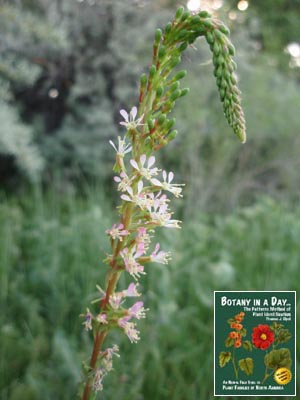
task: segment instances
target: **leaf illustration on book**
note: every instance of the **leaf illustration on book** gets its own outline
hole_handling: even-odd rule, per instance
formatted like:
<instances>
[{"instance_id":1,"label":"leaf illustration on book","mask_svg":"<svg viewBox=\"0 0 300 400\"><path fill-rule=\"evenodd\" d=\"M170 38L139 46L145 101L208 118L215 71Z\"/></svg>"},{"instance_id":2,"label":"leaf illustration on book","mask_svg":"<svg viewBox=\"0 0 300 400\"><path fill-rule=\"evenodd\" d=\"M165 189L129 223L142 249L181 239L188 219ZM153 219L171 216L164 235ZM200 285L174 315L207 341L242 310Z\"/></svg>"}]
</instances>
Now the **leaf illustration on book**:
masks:
<instances>
[{"instance_id":1,"label":"leaf illustration on book","mask_svg":"<svg viewBox=\"0 0 300 400\"><path fill-rule=\"evenodd\" d=\"M240 359L238 363L241 370L247 374L245 375L251 375L253 372L253 368L254 366L253 359L248 357L244 359Z\"/></svg>"},{"instance_id":2,"label":"leaf illustration on book","mask_svg":"<svg viewBox=\"0 0 300 400\"><path fill-rule=\"evenodd\" d=\"M280 329L278 332L277 337L275 341L278 343L285 343L289 341L292 337L292 336L288 329Z\"/></svg>"},{"instance_id":3,"label":"leaf illustration on book","mask_svg":"<svg viewBox=\"0 0 300 400\"><path fill-rule=\"evenodd\" d=\"M275 369L282 367L290 368L292 364L291 354L289 349L287 348L282 348L278 350L275 349L265 355L264 360L265 364L268 368Z\"/></svg>"},{"instance_id":4,"label":"leaf illustration on book","mask_svg":"<svg viewBox=\"0 0 300 400\"><path fill-rule=\"evenodd\" d=\"M231 360L231 352L224 352L224 351L219 354L219 363L220 367L224 368L223 367Z\"/></svg>"},{"instance_id":5,"label":"leaf illustration on book","mask_svg":"<svg viewBox=\"0 0 300 400\"><path fill-rule=\"evenodd\" d=\"M252 351L252 344L249 340L245 340L243 343L243 348L249 351Z\"/></svg>"}]
</instances>

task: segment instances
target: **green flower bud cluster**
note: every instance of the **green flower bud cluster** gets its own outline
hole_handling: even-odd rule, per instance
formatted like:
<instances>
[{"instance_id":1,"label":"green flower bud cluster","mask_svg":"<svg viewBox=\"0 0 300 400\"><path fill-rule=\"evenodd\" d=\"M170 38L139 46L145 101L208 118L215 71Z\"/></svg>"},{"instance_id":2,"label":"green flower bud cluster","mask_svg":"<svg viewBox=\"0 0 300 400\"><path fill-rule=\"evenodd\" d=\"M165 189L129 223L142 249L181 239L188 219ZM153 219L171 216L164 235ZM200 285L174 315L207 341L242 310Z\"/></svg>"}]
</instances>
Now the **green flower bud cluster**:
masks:
<instances>
[{"instance_id":1,"label":"green flower bud cluster","mask_svg":"<svg viewBox=\"0 0 300 400\"><path fill-rule=\"evenodd\" d=\"M207 41L213 54L214 74L216 78L216 82L219 90L220 98L223 103L224 112L229 124L243 144L246 140L246 130L244 114L241 105L240 92L237 86L237 80L234 72L236 69L236 64L231 57L236 53L234 47L228 38L229 30L223 25L218 26L217 23L213 29L207 31L206 36Z\"/></svg>"},{"instance_id":2,"label":"green flower bud cluster","mask_svg":"<svg viewBox=\"0 0 300 400\"><path fill-rule=\"evenodd\" d=\"M142 134L145 139L144 145L156 149L163 147L176 136L176 131L170 131L173 125L167 117L174 107L176 101L188 93L188 88L180 89L180 80L186 75L186 71L173 72L175 67L181 62L181 53L200 36L204 36L209 45L213 55L214 73L221 100L223 104L224 113L230 126L241 141L246 142L246 131L244 115L241 105L240 94L234 72L237 66L232 58L234 54L234 48L228 38L229 32L228 28L219 21L215 19L206 11L202 11L195 15L187 11L183 7L179 7L173 21L168 23L164 30L157 29L155 35L152 64L149 70L148 79L143 75L141 82L140 98L141 108L144 109L144 104L152 104L146 110L144 117L145 122Z\"/></svg>"}]
</instances>

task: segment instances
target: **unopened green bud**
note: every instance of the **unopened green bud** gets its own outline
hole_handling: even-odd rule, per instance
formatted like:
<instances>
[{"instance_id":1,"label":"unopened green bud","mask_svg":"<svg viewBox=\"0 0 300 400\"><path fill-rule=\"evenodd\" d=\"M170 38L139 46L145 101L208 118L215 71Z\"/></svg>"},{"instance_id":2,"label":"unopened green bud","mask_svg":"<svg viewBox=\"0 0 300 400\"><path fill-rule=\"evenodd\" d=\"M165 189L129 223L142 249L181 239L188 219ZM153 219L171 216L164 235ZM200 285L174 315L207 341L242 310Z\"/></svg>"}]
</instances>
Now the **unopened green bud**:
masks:
<instances>
[{"instance_id":1,"label":"unopened green bud","mask_svg":"<svg viewBox=\"0 0 300 400\"><path fill-rule=\"evenodd\" d=\"M225 97L226 91L224 88L221 88L220 91L220 98L223 103Z\"/></svg>"},{"instance_id":2,"label":"unopened green bud","mask_svg":"<svg viewBox=\"0 0 300 400\"><path fill-rule=\"evenodd\" d=\"M140 80L141 87L144 88L146 86L147 82L147 76L146 74L142 74Z\"/></svg>"},{"instance_id":3,"label":"unopened green bud","mask_svg":"<svg viewBox=\"0 0 300 400\"><path fill-rule=\"evenodd\" d=\"M159 49L158 54L158 59L161 60L163 59L166 54L166 50L165 46L161 46Z\"/></svg>"},{"instance_id":4,"label":"unopened green bud","mask_svg":"<svg viewBox=\"0 0 300 400\"><path fill-rule=\"evenodd\" d=\"M191 24L198 24L201 20L200 16L198 15L194 15L196 16L192 16L192 18L190 20Z\"/></svg>"},{"instance_id":5,"label":"unopened green bud","mask_svg":"<svg viewBox=\"0 0 300 400\"><path fill-rule=\"evenodd\" d=\"M209 44L213 44L214 42L214 38L211 32L208 31L206 35L206 39Z\"/></svg>"},{"instance_id":6,"label":"unopened green bud","mask_svg":"<svg viewBox=\"0 0 300 400\"><path fill-rule=\"evenodd\" d=\"M167 130L171 129L174 125L176 121L176 120L177 119L173 118L169 120L168 121L166 125Z\"/></svg>"},{"instance_id":7,"label":"unopened green bud","mask_svg":"<svg viewBox=\"0 0 300 400\"><path fill-rule=\"evenodd\" d=\"M206 11L200 11L198 15L202 18L208 18L212 16Z\"/></svg>"},{"instance_id":8,"label":"unopened green bud","mask_svg":"<svg viewBox=\"0 0 300 400\"><path fill-rule=\"evenodd\" d=\"M181 79L185 77L187 73L187 71L186 70L182 70L178 72L177 72L174 77L173 79L176 80L176 81Z\"/></svg>"},{"instance_id":9,"label":"unopened green bud","mask_svg":"<svg viewBox=\"0 0 300 400\"><path fill-rule=\"evenodd\" d=\"M224 41L224 37L223 33L222 33L217 29L214 30L214 35L216 38L217 39L222 42Z\"/></svg>"},{"instance_id":10,"label":"unopened green bud","mask_svg":"<svg viewBox=\"0 0 300 400\"><path fill-rule=\"evenodd\" d=\"M231 83L234 85L237 83L237 80L235 76L233 75L231 75L230 78Z\"/></svg>"},{"instance_id":11,"label":"unopened green bud","mask_svg":"<svg viewBox=\"0 0 300 400\"><path fill-rule=\"evenodd\" d=\"M234 56L235 52L235 48L230 42L228 45L229 54L232 56Z\"/></svg>"},{"instance_id":12,"label":"unopened green bud","mask_svg":"<svg viewBox=\"0 0 300 400\"><path fill-rule=\"evenodd\" d=\"M180 83L177 81L175 81L171 86L169 90L170 92L174 92L175 90L179 89Z\"/></svg>"},{"instance_id":13,"label":"unopened green bud","mask_svg":"<svg viewBox=\"0 0 300 400\"><path fill-rule=\"evenodd\" d=\"M178 65L181 61L181 57L175 57L174 59L173 57L170 63L170 68L172 69Z\"/></svg>"},{"instance_id":14,"label":"unopened green bud","mask_svg":"<svg viewBox=\"0 0 300 400\"><path fill-rule=\"evenodd\" d=\"M217 58L218 65L222 65L224 63L224 59L221 53Z\"/></svg>"},{"instance_id":15,"label":"unopened green bud","mask_svg":"<svg viewBox=\"0 0 300 400\"><path fill-rule=\"evenodd\" d=\"M173 130L172 133L171 131L167 138L168 140L169 141L174 140L177 135L178 131L177 130Z\"/></svg>"},{"instance_id":16,"label":"unopened green bud","mask_svg":"<svg viewBox=\"0 0 300 400\"><path fill-rule=\"evenodd\" d=\"M183 8L182 6L178 8L175 15L175 18L178 19L183 15L184 11L184 6Z\"/></svg>"},{"instance_id":17,"label":"unopened green bud","mask_svg":"<svg viewBox=\"0 0 300 400\"><path fill-rule=\"evenodd\" d=\"M164 90L162 86L159 86L156 90L156 97L159 98L162 96L163 92L163 90Z\"/></svg>"},{"instance_id":18,"label":"unopened green bud","mask_svg":"<svg viewBox=\"0 0 300 400\"><path fill-rule=\"evenodd\" d=\"M166 115L165 114L161 114L158 119L158 125L162 125L166 120Z\"/></svg>"},{"instance_id":19,"label":"unopened green bud","mask_svg":"<svg viewBox=\"0 0 300 400\"><path fill-rule=\"evenodd\" d=\"M227 84L226 80L224 79L222 79L221 82L221 87L225 89L226 89L228 85Z\"/></svg>"},{"instance_id":20,"label":"unopened green bud","mask_svg":"<svg viewBox=\"0 0 300 400\"><path fill-rule=\"evenodd\" d=\"M203 25L207 28L212 28L213 26L212 21L208 19L207 19L203 21Z\"/></svg>"},{"instance_id":21,"label":"unopened green bud","mask_svg":"<svg viewBox=\"0 0 300 400\"><path fill-rule=\"evenodd\" d=\"M153 78L154 74L155 76L156 70L156 66L154 65L152 65L149 70L149 74L150 78Z\"/></svg>"},{"instance_id":22,"label":"unopened green bud","mask_svg":"<svg viewBox=\"0 0 300 400\"><path fill-rule=\"evenodd\" d=\"M155 42L158 43L160 42L162 35L162 30L158 28L157 30L156 28L155 37Z\"/></svg>"},{"instance_id":23,"label":"unopened green bud","mask_svg":"<svg viewBox=\"0 0 300 400\"><path fill-rule=\"evenodd\" d=\"M220 48L219 44L215 41L213 45L213 52L217 57L219 54L221 49Z\"/></svg>"},{"instance_id":24,"label":"unopened green bud","mask_svg":"<svg viewBox=\"0 0 300 400\"><path fill-rule=\"evenodd\" d=\"M169 21L165 28L165 34L169 34L172 28L172 23L170 22Z\"/></svg>"},{"instance_id":25,"label":"unopened green bud","mask_svg":"<svg viewBox=\"0 0 300 400\"><path fill-rule=\"evenodd\" d=\"M182 97L188 94L190 90L189 88L183 88L181 91L180 97Z\"/></svg>"},{"instance_id":26,"label":"unopened green bud","mask_svg":"<svg viewBox=\"0 0 300 400\"><path fill-rule=\"evenodd\" d=\"M149 129L150 130L152 130L154 126L154 121L151 119L150 118L147 122Z\"/></svg>"},{"instance_id":27,"label":"unopened green bud","mask_svg":"<svg viewBox=\"0 0 300 400\"><path fill-rule=\"evenodd\" d=\"M181 91L179 90L177 90L173 92L170 97L171 100L174 101L178 98L180 97L181 93Z\"/></svg>"},{"instance_id":28,"label":"unopened green bud","mask_svg":"<svg viewBox=\"0 0 300 400\"><path fill-rule=\"evenodd\" d=\"M185 51L188 46L188 43L186 42L185 42L181 43L181 44L178 48L179 51L181 52Z\"/></svg>"},{"instance_id":29,"label":"unopened green bud","mask_svg":"<svg viewBox=\"0 0 300 400\"><path fill-rule=\"evenodd\" d=\"M181 22L185 21L190 15L190 13L191 12L187 11L183 13L180 19Z\"/></svg>"},{"instance_id":30,"label":"unopened green bud","mask_svg":"<svg viewBox=\"0 0 300 400\"><path fill-rule=\"evenodd\" d=\"M230 33L229 27L228 29L225 25L221 25L220 27L219 25L219 30L224 34L228 36Z\"/></svg>"},{"instance_id":31,"label":"unopened green bud","mask_svg":"<svg viewBox=\"0 0 300 400\"><path fill-rule=\"evenodd\" d=\"M216 75L219 79L223 74L223 70L222 66L219 66L216 70Z\"/></svg>"},{"instance_id":32,"label":"unopened green bud","mask_svg":"<svg viewBox=\"0 0 300 400\"><path fill-rule=\"evenodd\" d=\"M180 31L177 37L178 40L184 39L189 33L186 29L184 29Z\"/></svg>"}]
</instances>

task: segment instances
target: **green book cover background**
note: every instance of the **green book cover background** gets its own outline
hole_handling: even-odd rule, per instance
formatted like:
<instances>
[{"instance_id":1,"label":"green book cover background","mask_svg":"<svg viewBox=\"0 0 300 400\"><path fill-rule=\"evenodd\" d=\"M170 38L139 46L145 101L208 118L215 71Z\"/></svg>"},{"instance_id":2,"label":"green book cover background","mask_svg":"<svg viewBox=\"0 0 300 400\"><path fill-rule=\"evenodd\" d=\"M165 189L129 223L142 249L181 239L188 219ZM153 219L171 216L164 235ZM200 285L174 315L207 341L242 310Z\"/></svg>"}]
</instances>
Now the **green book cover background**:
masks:
<instances>
[{"instance_id":1,"label":"green book cover background","mask_svg":"<svg viewBox=\"0 0 300 400\"><path fill-rule=\"evenodd\" d=\"M295 299L295 291L245 292L234 291L225 292L215 291L215 330L214 334L215 344L215 396L223 395L254 396L260 395L269 396L295 396L295 362ZM281 354L291 354L291 365L285 373L291 372L291 378L287 384L278 384L275 380L273 375L276 370L268 369L269 377L263 382L266 375L265 355L271 352L274 345L277 350L284 349ZM253 328L263 324L267 334L261 333L263 339L272 331L267 329L266 325L274 327L274 322L282 325L286 336L279 344L275 340L265 349L257 348L253 343L252 336ZM240 348L231 344L240 339L232 339L228 338L230 332L243 332ZM239 368L237 380L232 360L234 354L235 366L238 367L238 361L242 359L242 365L243 371ZM242 324L243 330L233 329L228 320ZM221 363L225 365L220 367L220 356L221 352ZM286 366L284 359L281 363ZM238 320L234 320L235 315ZM237 333L232 333L233 337ZM247 306L241 305L247 303Z\"/></svg>"}]
</instances>

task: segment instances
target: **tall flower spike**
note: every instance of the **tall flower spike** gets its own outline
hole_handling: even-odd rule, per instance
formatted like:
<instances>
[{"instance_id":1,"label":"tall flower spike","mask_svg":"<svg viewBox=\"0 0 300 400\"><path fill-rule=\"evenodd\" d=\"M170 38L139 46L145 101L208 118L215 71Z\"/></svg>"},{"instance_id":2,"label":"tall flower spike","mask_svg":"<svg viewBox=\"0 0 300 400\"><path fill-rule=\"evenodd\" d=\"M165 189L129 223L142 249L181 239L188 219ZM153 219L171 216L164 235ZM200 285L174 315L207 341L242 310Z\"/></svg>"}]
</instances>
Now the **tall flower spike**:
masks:
<instances>
[{"instance_id":1,"label":"tall flower spike","mask_svg":"<svg viewBox=\"0 0 300 400\"><path fill-rule=\"evenodd\" d=\"M182 185L173 183L174 173L163 171L161 180L156 178L160 170L155 166L154 152L158 151L176 137L177 131L172 129L176 119L168 119L168 114L172 111L177 100L188 93L188 88L180 89L179 81L186 75L186 71L173 72L181 59L181 53L199 37L205 37L213 54L214 72L227 121L241 141L245 142L245 122L235 75L236 66L232 58L234 49L228 38L229 31L220 21L213 18L204 10L195 15L190 13L182 7L177 10L174 20L166 26L164 32L159 29L155 32L152 60L148 75L143 74L140 81L139 108L133 106L129 113L123 109L119 112L124 120L119 123L127 129L124 139L118 136L118 144L110 143L116 152L116 162L113 170L120 175L114 177L123 200L117 208L121 219L105 232L110 236L111 254L104 260L109 266L104 290L97 286L102 296L91 303L101 306L94 314L87 309L84 322L85 329L93 331L94 345L89 365L86 369L85 384L82 394L82 400L90 400L91 391L95 392L102 389L104 376L112 369L112 357L116 350L101 350L105 340L112 330L117 328L127 336L133 344L141 338L133 319L145 318L144 302L139 301L126 308L127 299L141 294L137 291L137 283L130 283L127 289L118 289L120 277L125 270L136 281L145 273L144 268L145 264L151 261L166 264L170 258L169 253L161 250L158 243L149 255L150 242L157 227L180 228L180 221L172 218L173 213L170 209L170 201L162 191L170 192L176 197L182 197ZM129 161L123 156L132 151L132 156ZM242 344L235 339L236 346ZM236 326L243 327L237 322Z\"/></svg>"}]
</instances>

